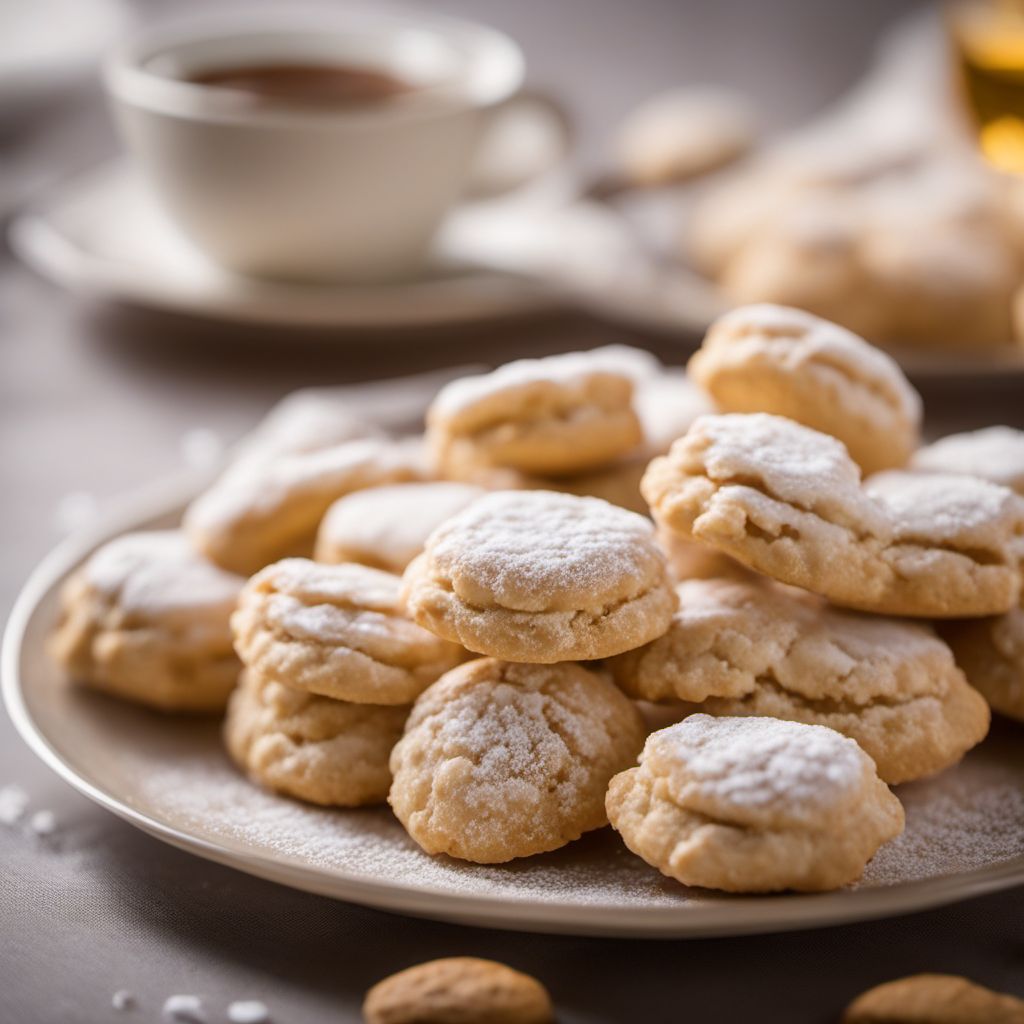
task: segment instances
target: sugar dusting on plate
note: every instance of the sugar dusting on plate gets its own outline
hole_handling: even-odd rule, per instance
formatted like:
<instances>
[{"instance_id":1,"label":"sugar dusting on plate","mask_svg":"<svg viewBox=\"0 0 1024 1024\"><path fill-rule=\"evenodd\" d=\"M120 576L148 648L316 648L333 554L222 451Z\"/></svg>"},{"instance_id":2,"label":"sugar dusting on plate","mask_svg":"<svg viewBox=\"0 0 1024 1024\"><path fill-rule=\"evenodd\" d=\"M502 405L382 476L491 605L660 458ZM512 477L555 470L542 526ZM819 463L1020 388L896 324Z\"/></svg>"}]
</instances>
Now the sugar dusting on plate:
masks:
<instances>
[{"instance_id":1,"label":"sugar dusting on plate","mask_svg":"<svg viewBox=\"0 0 1024 1024\"><path fill-rule=\"evenodd\" d=\"M501 866L481 866L426 855L414 845L387 809L323 810L268 794L251 785L231 768L212 734L172 760L173 743L166 746L164 754L132 746L130 762L122 769L135 772L146 809L179 829L250 855L265 856L317 871L383 884L424 887L457 895L487 896L508 901L651 908L717 900L721 897L671 884L629 852L607 828L553 853ZM887 886L973 870L1024 855L1024 753L1014 735L995 736L969 755L964 763L938 777L896 789L908 812L906 833L883 848L868 867L858 887Z\"/></svg>"}]
</instances>

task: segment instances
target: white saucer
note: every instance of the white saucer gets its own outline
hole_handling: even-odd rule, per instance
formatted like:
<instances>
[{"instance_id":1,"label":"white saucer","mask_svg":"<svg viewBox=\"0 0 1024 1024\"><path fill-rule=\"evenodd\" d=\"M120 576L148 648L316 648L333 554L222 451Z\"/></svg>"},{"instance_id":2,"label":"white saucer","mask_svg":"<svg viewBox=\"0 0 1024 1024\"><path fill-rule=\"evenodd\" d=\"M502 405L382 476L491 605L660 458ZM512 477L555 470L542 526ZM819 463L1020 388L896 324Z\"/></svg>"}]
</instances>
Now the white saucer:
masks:
<instances>
[{"instance_id":1,"label":"white saucer","mask_svg":"<svg viewBox=\"0 0 1024 1024\"><path fill-rule=\"evenodd\" d=\"M10 241L17 255L43 275L80 294L203 317L268 324L349 328L393 328L485 320L552 309L557 303L549 292L517 276L438 259L423 278L406 283L357 287L309 285L259 281L233 276L210 263L168 222L144 184L127 163L118 160L70 181L15 219L10 228ZM474 208L496 209L528 201L522 198L469 205L454 214L453 219L472 217Z\"/></svg>"}]
</instances>

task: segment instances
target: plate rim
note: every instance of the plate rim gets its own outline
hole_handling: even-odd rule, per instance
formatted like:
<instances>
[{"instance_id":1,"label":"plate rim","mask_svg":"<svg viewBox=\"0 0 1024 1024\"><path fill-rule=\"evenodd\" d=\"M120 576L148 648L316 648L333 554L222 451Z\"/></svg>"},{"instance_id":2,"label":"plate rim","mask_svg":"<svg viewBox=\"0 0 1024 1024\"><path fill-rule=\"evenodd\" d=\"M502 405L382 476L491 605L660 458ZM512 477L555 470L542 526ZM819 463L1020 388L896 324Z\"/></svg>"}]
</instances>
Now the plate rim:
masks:
<instances>
[{"instance_id":1,"label":"plate rim","mask_svg":"<svg viewBox=\"0 0 1024 1024\"><path fill-rule=\"evenodd\" d=\"M69 764L47 738L44 728L33 717L25 698L26 684L20 669L27 631L40 612L41 603L95 547L123 531L144 528L156 519L175 515L195 492L203 476L190 471L120 498L95 524L64 539L41 560L20 589L5 628L0 656L0 685L6 710L19 736L47 767L89 800L155 838L200 857L293 888L391 912L475 926L519 931L608 937L689 938L781 932L839 925L918 912L1024 884L1024 855L971 871L885 886L825 893L732 897L720 903L627 909L609 903L567 903L557 900L512 901L496 896L462 893L438 886L400 883L280 861L255 853L248 854L193 834L134 807Z\"/></svg>"}]
</instances>

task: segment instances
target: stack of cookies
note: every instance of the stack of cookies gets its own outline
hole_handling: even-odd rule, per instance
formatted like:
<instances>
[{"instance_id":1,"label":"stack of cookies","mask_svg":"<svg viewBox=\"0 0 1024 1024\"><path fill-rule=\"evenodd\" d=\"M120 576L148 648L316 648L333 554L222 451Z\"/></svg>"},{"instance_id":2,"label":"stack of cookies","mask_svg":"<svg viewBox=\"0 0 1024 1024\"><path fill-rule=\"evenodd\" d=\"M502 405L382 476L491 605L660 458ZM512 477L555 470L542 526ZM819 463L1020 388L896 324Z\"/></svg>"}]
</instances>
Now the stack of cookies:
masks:
<instances>
[{"instance_id":1,"label":"stack of cookies","mask_svg":"<svg viewBox=\"0 0 1024 1024\"><path fill-rule=\"evenodd\" d=\"M753 305L716 322L684 375L622 346L516 363L444 387L428 411L425 438L395 442L355 422L324 397L287 402L243 447L237 460L160 542L123 537L97 552L68 584L54 650L75 679L163 709L218 710L229 702L224 735L232 757L253 780L283 794L331 807L387 802L422 850L478 863L498 863L551 851L611 822L631 850L680 883L735 891L822 890L854 882L879 846L900 833L905 818L891 786L949 769L988 732L990 706L1024 720L1024 611L1020 610L1024 520L1024 435L1002 428L919 447L921 401L891 359L842 328L792 308ZM655 704L676 724L651 732Z\"/></svg>"}]
</instances>

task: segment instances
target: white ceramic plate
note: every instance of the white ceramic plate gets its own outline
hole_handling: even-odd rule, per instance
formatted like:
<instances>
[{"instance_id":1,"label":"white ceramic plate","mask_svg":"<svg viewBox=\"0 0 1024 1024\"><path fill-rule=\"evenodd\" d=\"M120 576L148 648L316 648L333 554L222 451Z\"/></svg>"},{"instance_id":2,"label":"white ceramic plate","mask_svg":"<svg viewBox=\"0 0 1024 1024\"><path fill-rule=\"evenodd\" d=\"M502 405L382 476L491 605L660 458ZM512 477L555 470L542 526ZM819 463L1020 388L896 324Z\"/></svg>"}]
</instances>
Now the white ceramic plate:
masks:
<instances>
[{"instance_id":1,"label":"white ceramic plate","mask_svg":"<svg viewBox=\"0 0 1024 1024\"><path fill-rule=\"evenodd\" d=\"M46 655L45 642L57 614L57 589L64 578L97 544L126 530L174 525L195 480L132 501L95 531L70 539L41 564L25 587L9 622L3 653L4 697L17 729L42 760L87 797L158 838L206 858L296 888L401 913L509 929L580 934L674 937L762 932L827 925L918 910L1024 883L1024 749L1020 729L1003 724L958 767L935 779L899 788L909 818L905 834L876 855L859 886L831 894L733 897L685 889L655 872L627 851L611 830L603 829L555 853L503 866L477 866L422 854L385 808L350 811L323 810L266 794L243 780L224 757L216 723L165 717L69 686Z\"/></svg>"}]
</instances>

